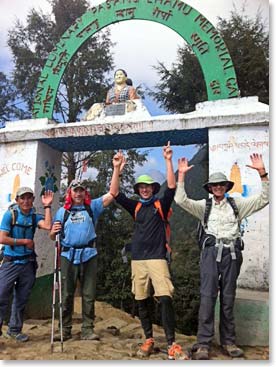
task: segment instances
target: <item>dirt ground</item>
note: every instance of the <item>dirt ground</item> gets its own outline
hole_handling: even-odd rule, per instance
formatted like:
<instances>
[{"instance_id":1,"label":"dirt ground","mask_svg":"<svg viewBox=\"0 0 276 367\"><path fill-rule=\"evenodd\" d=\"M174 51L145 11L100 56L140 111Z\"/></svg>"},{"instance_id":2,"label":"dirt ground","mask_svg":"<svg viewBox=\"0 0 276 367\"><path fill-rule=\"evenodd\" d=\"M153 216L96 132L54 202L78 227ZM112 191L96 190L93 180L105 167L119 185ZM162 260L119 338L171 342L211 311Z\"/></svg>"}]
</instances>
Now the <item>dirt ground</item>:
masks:
<instances>
[{"instance_id":1,"label":"dirt ground","mask_svg":"<svg viewBox=\"0 0 276 367\"><path fill-rule=\"evenodd\" d=\"M81 318L80 303L78 299L75 306L74 323L72 332L73 338L63 343L63 352L61 352L61 346L60 342L54 342L54 350L52 353L50 344L51 336L51 320L26 320L23 331L29 335L30 339L27 343L20 343L4 337L0 337L0 350L1 360L97 360L139 360L136 354L138 347L143 341L143 334L139 320L119 310L113 308L107 304L99 302L96 303L96 310L95 331L100 337L100 341L85 341L80 339ZM148 358L151 360L163 360L167 359L166 350L166 344L162 327L154 326L154 333L156 344L156 352ZM269 360L269 351L268 347L244 347L245 355L244 360ZM195 336L186 336L181 334L177 334L177 340L185 350L189 350L195 342ZM229 360L231 358L222 354L219 346L214 345L211 354L211 359L216 360ZM6 331L8 326L3 326L3 335Z\"/></svg>"}]
</instances>

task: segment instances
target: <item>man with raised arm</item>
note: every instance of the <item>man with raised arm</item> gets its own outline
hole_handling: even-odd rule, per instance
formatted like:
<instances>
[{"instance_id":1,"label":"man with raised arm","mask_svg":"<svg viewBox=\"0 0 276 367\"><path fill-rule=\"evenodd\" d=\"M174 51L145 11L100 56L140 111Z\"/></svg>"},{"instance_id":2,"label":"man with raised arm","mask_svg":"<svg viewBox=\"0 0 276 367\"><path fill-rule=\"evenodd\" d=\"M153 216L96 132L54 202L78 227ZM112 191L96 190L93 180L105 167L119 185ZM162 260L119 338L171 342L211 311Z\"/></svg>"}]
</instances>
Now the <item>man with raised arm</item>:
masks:
<instances>
[{"instance_id":1,"label":"man with raised arm","mask_svg":"<svg viewBox=\"0 0 276 367\"><path fill-rule=\"evenodd\" d=\"M61 234L61 265L62 287L63 313L62 317L63 323L63 340L65 341L72 338L72 319L74 302L74 298L77 282L79 280L81 289L82 303L82 317L81 340L99 340L99 336L94 333L95 304L96 292L97 261L96 234L95 229L98 218L103 211L114 199L115 194L118 192L119 182L118 178L122 162L124 158L120 150L113 158L113 175L111 181L109 192L98 198L91 198L87 188L83 181L73 180L70 184L67 192L64 206L59 209L55 215L53 225L50 233L50 237L53 241L59 231Z\"/></svg>"},{"instance_id":2,"label":"man with raised arm","mask_svg":"<svg viewBox=\"0 0 276 367\"><path fill-rule=\"evenodd\" d=\"M154 295L161 304L161 313L162 323L165 333L168 345L168 359L189 359L186 353L183 352L181 346L175 342L175 319L172 298L174 288L172 283L166 256L167 252L166 244L167 242L165 224L175 193L176 184L172 161L173 153L169 143L163 147L163 156L166 164L167 174L167 187L162 197L159 200L156 196L160 188L160 184L154 181L150 176L146 175L139 176L134 186L134 191L139 197L138 201L126 197L123 193L118 193L116 200L122 207L128 211L135 221L134 232L131 243L131 251L132 291L138 304L138 308L139 316L146 340L139 349L137 355L141 357L149 357L154 351L154 343L152 323L149 304L150 291L152 286L154 290Z\"/></svg>"},{"instance_id":3,"label":"man with raised arm","mask_svg":"<svg viewBox=\"0 0 276 367\"><path fill-rule=\"evenodd\" d=\"M263 162L262 155L253 153L250 157L252 163L246 166L257 171L262 181L262 189L260 193L246 198L235 198L233 203L233 198L228 198L224 195L233 188L234 182L228 180L224 173L218 172L211 174L208 181L202 186L212 195L211 205L207 223L204 224L207 200L193 200L188 198L184 186L185 175L194 166L189 166L186 158L178 159L178 184L175 197L176 203L182 208L199 219L203 228L200 240L201 253L200 268L200 306L198 320L197 344L193 347L193 358L197 360L209 360L209 352L214 333L214 315L218 289L220 293L220 343L225 353L232 357L239 357L243 356L243 350L236 346L234 317L233 313L237 283L243 259L241 250L243 249L240 231L240 221L266 206L269 201L269 184L268 175Z\"/></svg>"}]
</instances>

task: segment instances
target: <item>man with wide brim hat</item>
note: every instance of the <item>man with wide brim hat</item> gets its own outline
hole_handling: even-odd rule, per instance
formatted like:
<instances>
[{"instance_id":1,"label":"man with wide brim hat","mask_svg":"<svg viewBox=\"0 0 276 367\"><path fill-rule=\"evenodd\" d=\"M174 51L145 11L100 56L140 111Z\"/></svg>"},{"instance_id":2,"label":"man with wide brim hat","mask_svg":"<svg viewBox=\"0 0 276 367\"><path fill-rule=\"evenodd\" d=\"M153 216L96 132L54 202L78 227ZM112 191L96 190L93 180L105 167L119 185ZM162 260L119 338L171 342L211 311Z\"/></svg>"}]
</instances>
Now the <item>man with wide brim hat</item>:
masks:
<instances>
[{"instance_id":1,"label":"man with wide brim hat","mask_svg":"<svg viewBox=\"0 0 276 367\"><path fill-rule=\"evenodd\" d=\"M160 188L160 184L157 182L153 180L153 178L148 175L142 175L138 177L134 186L134 191L138 196L139 194L139 185L141 184L152 185L153 189L153 195L157 194L159 192Z\"/></svg>"},{"instance_id":2,"label":"man with wide brim hat","mask_svg":"<svg viewBox=\"0 0 276 367\"><path fill-rule=\"evenodd\" d=\"M269 181L261 154L252 154L250 158L251 162L247 167L256 170L261 178L262 190L259 194L245 198L241 197L228 198L226 193L233 188L234 182L228 180L225 174L221 172L212 173L207 182L202 186L213 196L207 200L194 200L188 197L184 185L185 174L194 166L189 166L187 158L178 159L178 184L174 201L182 208L200 220L202 230L200 238L201 250L200 273L201 277L200 292L200 304L198 322L197 342L193 347L193 359L200 360L209 359L209 353L214 335L215 306L219 288L220 296L220 323L219 328L221 345L225 353L234 358L241 357L243 353L242 349L236 346L235 341L234 304L238 277L243 260L242 253L242 245L240 229L240 221L266 206L269 201Z\"/></svg>"},{"instance_id":3,"label":"man with wide brim hat","mask_svg":"<svg viewBox=\"0 0 276 367\"><path fill-rule=\"evenodd\" d=\"M209 176L209 180L203 185L203 188L210 193L213 194L212 189L212 184L213 186L216 184L221 184L224 186L226 186L226 192L230 191L233 187L234 186L234 182L228 180L225 174L224 174L220 172L215 172Z\"/></svg>"}]
</instances>

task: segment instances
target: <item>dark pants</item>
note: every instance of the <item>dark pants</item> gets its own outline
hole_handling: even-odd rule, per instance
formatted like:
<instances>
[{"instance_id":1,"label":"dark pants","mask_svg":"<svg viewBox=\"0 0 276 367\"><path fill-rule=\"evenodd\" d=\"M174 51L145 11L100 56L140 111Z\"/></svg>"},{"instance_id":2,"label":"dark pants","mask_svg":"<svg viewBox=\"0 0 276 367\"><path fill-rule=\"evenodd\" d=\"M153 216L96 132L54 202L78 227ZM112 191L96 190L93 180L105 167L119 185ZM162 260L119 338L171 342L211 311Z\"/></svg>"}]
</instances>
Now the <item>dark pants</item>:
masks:
<instances>
[{"instance_id":1,"label":"dark pants","mask_svg":"<svg viewBox=\"0 0 276 367\"><path fill-rule=\"evenodd\" d=\"M174 311L171 297L167 296L162 296L158 298L161 304L161 315L162 323L165 333L168 345L171 345L175 340L175 324ZM153 337L152 323L151 314L150 316L149 298L137 301L138 305L139 316L144 333L147 339Z\"/></svg>"},{"instance_id":2,"label":"dark pants","mask_svg":"<svg viewBox=\"0 0 276 367\"><path fill-rule=\"evenodd\" d=\"M84 335L93 331L95 314L94 306L95 308L96 286L97 262L97 257L95 256L88 261L78 265L73 264L65 258L61 257L62 292L63 308L63 325L64 333L71 334L72 324L72 316L74 309L74 296L78 279L80 281L82 301L82 334Z\"/></svg>"},{"instance_id":3,"label":"dark pants","mask_svg":"<svg viewBox=\"0 0 276 367\"><path fill-rule=\"evenodd\" d=\"M12 262L6 262L1 265L0 270L0 330L7 313L12 293L13 295L12 307L9 325L9 331L13 333L17 333L21 332L23 325L23 318L24 310L35 281L36 272L35 261L31 261L25 264L15 264Z\"/></svg>"},{"instance_id":4,"label":"dark pants","mask_svg":"<svg viewBox=\"0 0 276 367\"><path fill-rule=\"evenodd\" d=\"M204 248L202 255L200 266L200 274L201 278L200 295L201 295L200 302L197 339L197 346L205 346L209 347L214 335L214 323L215 307L218 291L220 292L220 320L219 324L220 338L221 345L231 344L235 344L235 329L234 316L233 312L236 292L237 280L243 260L241 251L236 248L236 260L232 260L230 250L224 247L221 262L216 262L217 250L216 246Z\"/></svg>"}]
</instances>

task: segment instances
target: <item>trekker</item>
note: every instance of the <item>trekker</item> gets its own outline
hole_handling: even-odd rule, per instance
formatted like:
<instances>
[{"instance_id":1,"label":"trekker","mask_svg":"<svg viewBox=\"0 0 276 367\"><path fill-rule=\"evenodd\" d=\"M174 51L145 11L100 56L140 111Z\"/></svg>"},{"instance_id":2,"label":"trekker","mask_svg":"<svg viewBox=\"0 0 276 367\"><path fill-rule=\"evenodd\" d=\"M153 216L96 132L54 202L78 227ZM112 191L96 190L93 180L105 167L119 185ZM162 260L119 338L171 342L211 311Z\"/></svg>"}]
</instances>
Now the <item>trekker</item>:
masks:
<instances>
[{"instance_id":1,"label":"trekker","mask_svg":"<svg viewBox=\"0 0 276 367\"><path fill-rule=\"evenodd\" d=\"M154 204L158 200L156 196L160 188L160 184L156 182L148 175L141 175L137 180L134 186L134 192L140 196L139 200L128 199L123 193L119 193L116 197L116 202L129 212L135 221L135 228L131 243L131 251L132 291L138 304L138 308L139 316L146 340L139 350L137 355L141 357L147 357L154 352L154 343L152 322L150 312L149 301L151 284L154 290L154 295L159 301L161 305L162 323L165 333L168 345L168 359L189 359L187 355L183 352L181 346L175 343L175 321L172 297L174 288L172 283L168 265L166 258L166 237L165 224ZM163 147L163 155L166 163L167 173L167 182L168 186L159 202L164 216L166 219L175 194L176 184L172 161L172 157L173 153L169 142L168 145ZM138 213L137 211L137 203L142 203Z\"/></svg>"},{"instance_id":2,"label":"trekker","mask_svg":"<svg viewBox=\"0 0 276 367\"><path fill-rule=\"evenodd\" d=\"M51 206L53 199L53 192L47 190L42 196L41 200L45 210L45 217L40 214L36 214L33 205L35 197L32 189L28 187L20 187L17 191L15 200L17 205L14 205L4 213L0 229L0 243L4 244L4 248L3 259L0 266L0 335L2 334L1 330L8 308L10 299L13 293L13 300L11 310L11 314L8 326L7 336L21 342L25 342L29 339L28 335L22 333L23 323L23 313L30 294L35 282L37 265L34 240L33 240L36 227L46 230L50 230L52 221L51 214Z\"/></svg>"},{"instance_id":3,"label":"trekker","mask_svg":"<svg viewBox=\"0 0 276 367\"><path fill-rule=\"evenodd\" d=\"M55 240L56 233L61 232L61 266L62 288L63 312L62 316L63 324L63 340L65 341L72 338L72 317L74 306L74 295L78 279L80 283L82 302L82 317L81 340L99 340L99 336L94 333L94 329L96 286L97 260L96 236L95 229L98 218L103 211L114 199L115 192L118 192L119 182L118 177L121 163L124 159L122 152L120 150L113 158L113 165L114 169L109 192L102 196L91 200L90 195L83 181L73 180L70 184L68 189L64 206L59 209L55 215L53 225L50 234L50 239Z\"/></svg>"},{"instance_id":4,"label":"trekker","mask_svg":"<svg viewBox=\"0 0 276 367\"><path fill-rule=\"evenodd\" d=\"M243 356L243 350L235 345L235 327L233 311L235 299L237 280L243 260L242 253L242 243L240 231L240 221L266 206L269 201L269 182L261 154L250 154L251 164L246 166L257 171L262 179L262 193L246 198L235 197L234 201L238 212L238 217L235 216L234 210L225 194L232 189L234 182L228 180L226 176L220 172L211 174L208 181L202 186L213 195L211 202L211 208L205 232L201 242L200 276L201 280L200 291L200 304L198 322L197 343L193 348L194 353L193 358L197 360L209 360L209 352L214 333L214 312L219 288L220 291L220 341L223 351L231 357L239 357ZM187 158L180 158L178 162L178 185L175 198L176 203L185 210L199 219L204 227L204 219L206 207L206 200L193 200L187 197L183 183L186 173L194 166L189 166Z\"/></svg>"}]
</instances>

